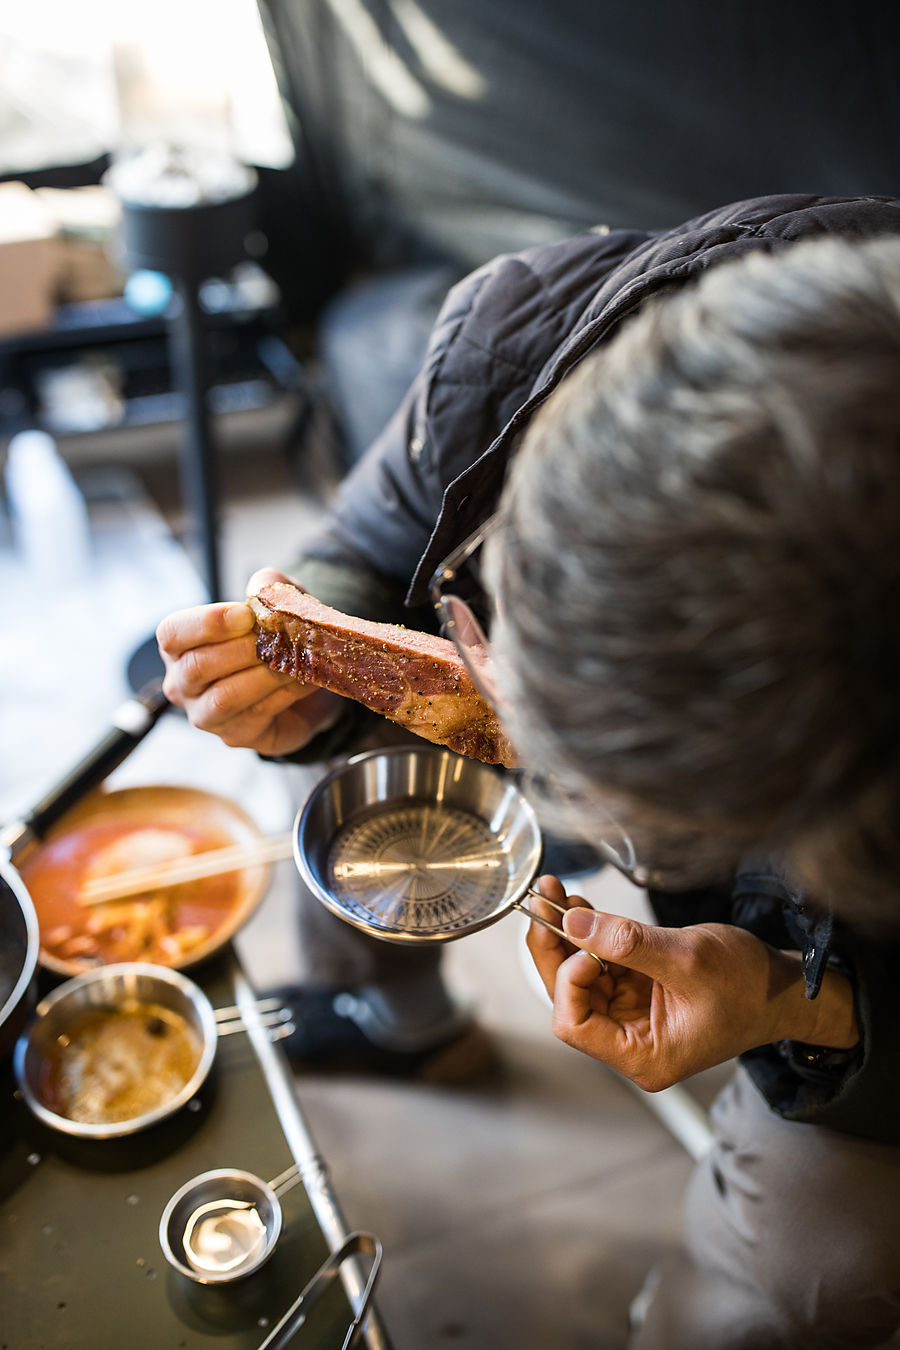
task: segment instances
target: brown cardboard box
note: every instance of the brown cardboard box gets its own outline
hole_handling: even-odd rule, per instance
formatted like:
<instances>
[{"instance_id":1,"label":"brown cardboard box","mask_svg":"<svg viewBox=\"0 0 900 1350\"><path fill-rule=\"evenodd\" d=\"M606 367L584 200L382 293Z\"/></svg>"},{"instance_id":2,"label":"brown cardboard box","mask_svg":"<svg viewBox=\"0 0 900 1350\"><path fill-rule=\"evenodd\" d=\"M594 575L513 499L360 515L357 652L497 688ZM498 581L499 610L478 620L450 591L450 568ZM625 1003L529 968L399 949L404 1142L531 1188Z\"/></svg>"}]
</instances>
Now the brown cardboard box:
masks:
<instances>
[{"instance_id":1,"label":"brown cardboard box","mask_svg":"<svg viewBox=\"0 0 900 1350\"><path fill-rule=\"evenodd\" d=\"M21 182L0 184L0 338L48 326L53 314L56 286L62 260L55 219L35 193Z\"/></svg>"},{"instance_id":2,"label":"brown cardboard box","mask_svg":"<svg viewBox=\"0 0 900 1350\"><path fill-rule=\"evenodd\" d=\"M63 258L62 270L58 282L58 300L64 303L103 299L122 294L125 278L112 261L111 251L121 212L118 200L110 190L100 185L66 189L38 188L35 193L57 222Z\"/></svg>"}]
</instances>

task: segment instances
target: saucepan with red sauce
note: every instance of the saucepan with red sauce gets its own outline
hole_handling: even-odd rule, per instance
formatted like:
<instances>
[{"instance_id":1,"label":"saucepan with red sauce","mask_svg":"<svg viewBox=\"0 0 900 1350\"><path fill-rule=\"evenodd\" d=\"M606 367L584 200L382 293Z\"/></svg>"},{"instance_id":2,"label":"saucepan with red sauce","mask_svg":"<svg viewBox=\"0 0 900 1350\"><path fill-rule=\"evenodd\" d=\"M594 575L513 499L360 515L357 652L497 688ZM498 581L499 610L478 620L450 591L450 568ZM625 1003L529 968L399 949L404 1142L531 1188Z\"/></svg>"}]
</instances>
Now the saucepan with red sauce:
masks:
<instances>
[{"instance_id":1,"label":"saucepan with red sauce","mask_svg":"<svg viewBox=\"0 0 900 1350\"><path fill-rule=\"evenodd\" d=\"M74 975L105 964L143 961L180 970L198 964L226 944L260 902L268 880L268 866L260 864L103 903L85 903L85 884L124 873L185 860L210 850L253 843L261 834L255 824L235 803L211 793L185 787L149 786L110 792L94 791L53 826L40 843L19 864L19 871L33 902L40 928L40 962L59 974Z\"/></svg>"},{"instance_id":2,"label":"saucepan with red sauce","mask_svg":"<svg viewBox=\"0 0 900 1350\"><path fill-rule=\"evenodd\" d=\"M0 830L0 1055L6 1054L19 1032L15 1065L21 1092L33 1111L54 1128L96 1139L135 1132L173 1113L196 1092L212 1064L218 1032L224 1032L199 988L176 970L198 964L224 946L260 902L268 879L268 865L257 861L214 875L167 885L174 864L184 876L204 870L190 862L208 851L252 846L261 838L257 826L235 803L211 793L183 787L154 786L107 792L97 786L145 736L168 705L160 689L149 689L120 708L106 737L23 819ZM72 978L41 1002L29 1027L22 1031L33 1002L34 970L38 956L43 966Z\"/></svg>"},{"instance_id":3,"label":"saucepan with red sauce","mask_svg":"<svg viewBox=\"0 0 900 1350\"><path fill-rule=\"evenodd\" d=\"M33 1003L35 976L40 940L35 911L19 870L53 825L121 763L143 739L170 706L157 679L115 711L110 729L80 762L22 819L11 821L0 830L0 1057L5 1055L14 1042Z\"/></svg>"}]
</instances>

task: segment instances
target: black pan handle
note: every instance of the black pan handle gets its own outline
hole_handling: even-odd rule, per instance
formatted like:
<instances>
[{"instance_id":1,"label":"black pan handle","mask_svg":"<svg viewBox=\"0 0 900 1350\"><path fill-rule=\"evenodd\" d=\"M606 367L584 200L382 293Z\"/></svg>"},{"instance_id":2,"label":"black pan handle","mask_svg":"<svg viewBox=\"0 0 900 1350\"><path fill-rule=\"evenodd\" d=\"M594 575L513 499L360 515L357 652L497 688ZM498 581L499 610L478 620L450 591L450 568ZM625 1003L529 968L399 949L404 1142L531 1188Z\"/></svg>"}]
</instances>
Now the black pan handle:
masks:
<instances>
[{"instance_id":1,"label":"black pan handle","mask_svg":"<svg viewBox=\"0 0 900 1350\"><path fill-rule=\"evenodd\" d=\"M13 859L23 848L42 838L52 824L111 773L135 749L171 704L162 691L162 679L155 679L134 696L121 705L114 715L111 729L83 760L72 769L24 818L9 825L0 834L0 845L5 845Z\"/></svg>"}]
</instances>

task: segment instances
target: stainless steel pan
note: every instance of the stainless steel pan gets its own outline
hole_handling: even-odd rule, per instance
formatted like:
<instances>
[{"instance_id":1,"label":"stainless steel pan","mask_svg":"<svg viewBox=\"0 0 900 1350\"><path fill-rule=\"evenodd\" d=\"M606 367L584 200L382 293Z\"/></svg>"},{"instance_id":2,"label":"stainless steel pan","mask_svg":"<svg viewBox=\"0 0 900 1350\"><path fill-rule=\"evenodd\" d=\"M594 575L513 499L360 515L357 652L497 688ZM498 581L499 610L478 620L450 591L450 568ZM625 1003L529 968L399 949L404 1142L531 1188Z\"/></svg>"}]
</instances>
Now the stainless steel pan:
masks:
<instances>
[{"instance_id":1,"label":"stainless steel pan","mask_svg":"<svg viewBox=\"0 0 900 1350\"><path fill-rule=\"evenodd\" d=\"M21 1094L31 1111L47 1126L75 1137L104 1140L134 1134L170 1117L193 1099L210 1073L219 1037L249 1030L237 1006L213 1009L200 987L182 973L162 966L138 962L104 965L62 983L38 1004L33 1018L15 1046L14 1067ZM183 1018L198 1047L198 1059L191 1075L179 1092L145 1113L110 1123L80 1122L59 1114L46 1098L46 1071L57 1043L85 1014L138 1004L161 1006ZM294 1032L289 1009L282 1008L277 998L254 1001L254 1024L266 1030L272 1041Z\"/></svg>"},{"instance_id":2,"label":"stainless steel pan","mask_svg":"<svg viewBox=\"0 0 900 1350\"><path fill-rule=\"evenodd\" d=\"M535 811L516 783L485 764L433 747L402 746L360 754L325 778L316 788L295 822L294 850L297 866L310 888L329 910L369 935L397 943L422 945L456 939L491 925L515 909L565 938L565 932L522 903L529 896L540 899L561 913L566 912L531 889L541 861L542 839Z\"/></svg>"}]
</instances>

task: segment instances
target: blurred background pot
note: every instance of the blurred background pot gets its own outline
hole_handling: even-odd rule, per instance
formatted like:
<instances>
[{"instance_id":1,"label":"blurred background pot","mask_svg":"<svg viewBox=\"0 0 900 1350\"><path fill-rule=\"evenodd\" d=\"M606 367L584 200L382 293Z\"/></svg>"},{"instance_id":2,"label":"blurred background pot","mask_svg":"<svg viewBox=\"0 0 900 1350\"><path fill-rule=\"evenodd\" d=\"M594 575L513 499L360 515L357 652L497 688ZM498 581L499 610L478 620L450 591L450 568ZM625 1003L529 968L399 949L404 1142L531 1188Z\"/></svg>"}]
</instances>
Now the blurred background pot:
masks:
<instances>
[{"instance_id":1,"label":"blurred background pot","mask_svg":"<svg viewBox=\"0 0 900 1350\"><path fill-rule=\"evenodd\" d=\"M27 889L13 866L0 857L0 1057L6 1054L14 1043L26 1022L32 1001L39 946L39 929L36 914Z\"/></svg>"}]
</instances>

